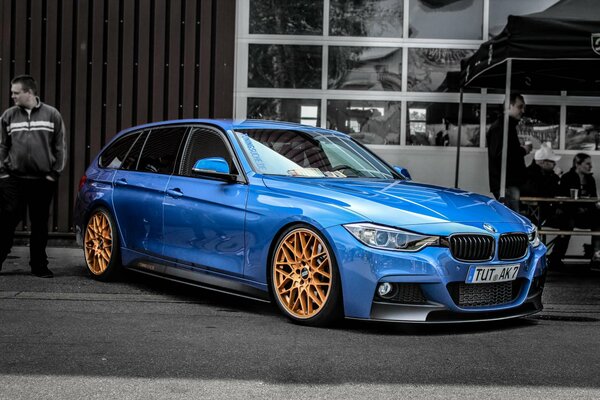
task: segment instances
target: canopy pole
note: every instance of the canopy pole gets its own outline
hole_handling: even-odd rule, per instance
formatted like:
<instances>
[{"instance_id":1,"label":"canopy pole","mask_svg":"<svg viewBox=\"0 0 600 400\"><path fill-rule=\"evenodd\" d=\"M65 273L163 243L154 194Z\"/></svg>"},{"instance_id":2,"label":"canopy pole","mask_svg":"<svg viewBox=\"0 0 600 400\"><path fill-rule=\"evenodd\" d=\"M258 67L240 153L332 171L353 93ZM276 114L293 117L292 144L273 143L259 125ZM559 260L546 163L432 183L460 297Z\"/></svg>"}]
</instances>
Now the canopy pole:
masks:
<instances>
[{"instance_id":1,"label":"canopy pole","mask_svg":"<svg viewBox=\"0 0 600 400\"><path fill-rule=\"evenodd\" d=\"M505 191L507 159L508 134L509 124L510 99L511 87L512 60L510 57L507 61L505 95L504 115L503 138L501 165L500 194L500 198L503 199L505 198Z\"/></svg>"},{"instance_id":2,"label":"canopy pole","mask_svg":"<svg viewBox=\"0 0 600 400\"><path fill-rule=\"evenodd\" d=\"M463 88L461 87L460 91L460 95L458 115L458 124L457 143L456 158L455 183L454 187L458 189L459 175L460 156L461 140L462 127L463 111Z\"/></svg>"}]
</instances>

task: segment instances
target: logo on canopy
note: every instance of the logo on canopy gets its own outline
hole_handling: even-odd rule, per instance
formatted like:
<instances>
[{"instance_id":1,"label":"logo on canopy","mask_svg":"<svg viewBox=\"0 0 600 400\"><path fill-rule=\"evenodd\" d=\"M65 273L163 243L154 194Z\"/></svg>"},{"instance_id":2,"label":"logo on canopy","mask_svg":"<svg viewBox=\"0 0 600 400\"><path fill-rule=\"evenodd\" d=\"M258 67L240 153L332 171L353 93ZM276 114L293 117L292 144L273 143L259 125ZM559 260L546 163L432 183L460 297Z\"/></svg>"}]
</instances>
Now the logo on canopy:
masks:
<instances>
[{"instance_id":1,"label":"logo on canopy","mask_svg":"<svg viewBox=\"0 0 600 400\"><path fill-rule=\"evenodd\" d=\"M597 54L600 55L600 33L592 33L591 36L591 43L593 51Z\"/></svg>"}]
</instances>

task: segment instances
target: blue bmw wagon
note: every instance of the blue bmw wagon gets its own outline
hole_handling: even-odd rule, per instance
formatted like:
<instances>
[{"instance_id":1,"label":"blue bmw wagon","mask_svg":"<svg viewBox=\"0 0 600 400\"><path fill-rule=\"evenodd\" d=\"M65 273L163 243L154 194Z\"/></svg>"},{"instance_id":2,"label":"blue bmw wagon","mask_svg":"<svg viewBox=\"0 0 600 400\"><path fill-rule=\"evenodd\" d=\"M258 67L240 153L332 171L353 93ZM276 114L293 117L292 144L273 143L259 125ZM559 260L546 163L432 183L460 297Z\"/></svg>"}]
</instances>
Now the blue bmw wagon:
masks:
<instances>
[{"instance_id":1,"label":"blue bmw wagon","mask_svg":"<svg viewBox=\"0 0 600 400\"><path fill-rule=\"evenodd\" d=\"M297 323L316 326L330 324L340 318L425 323L483 321L520 317L540 311L546 271L545 246L539 241L534 224L492 199L473 193L413 182L406 170L391 166L344 133L291 123L260 121L177 120L139 126L120 132L96 157L81 179L74 215L78 243L83 246L86 264L93 279L112 280L124 268L201 287L277 303L282 313Z\"/></svg>"}]
</instances>

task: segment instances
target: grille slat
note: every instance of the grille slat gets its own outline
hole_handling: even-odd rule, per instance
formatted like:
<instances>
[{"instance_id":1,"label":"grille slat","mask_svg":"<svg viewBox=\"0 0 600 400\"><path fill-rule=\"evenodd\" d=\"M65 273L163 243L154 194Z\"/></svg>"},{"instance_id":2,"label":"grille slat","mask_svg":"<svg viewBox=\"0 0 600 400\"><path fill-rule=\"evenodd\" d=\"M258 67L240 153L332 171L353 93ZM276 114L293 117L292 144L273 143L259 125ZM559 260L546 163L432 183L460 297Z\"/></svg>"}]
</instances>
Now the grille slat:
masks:
<instances>
[{"instance_id":1,"label":"grille slat","mask_svg":"<svg viewBox=\"0 0 600 400\"><path fill-rule=\"evenodd\" d=\"M525 256L527 252L528 246L528 240L527 235L520 233L512 233L506 234L500 236L499 242L498 257L501 260L512 260L519 259Z\"/></svg>"},{"instance_id":2,"label":"grille slat","mask_svg":"<svg viewBox=\"0 0 600 400\"><path fill-rule=\"evenodd\" d=\"M460 235L453 235L449 237L450 249L454 258L461 261L487 261L492 259L494 250L494 237L487 235L477 235L464 234Z\"/></svg>"}]
</instances>

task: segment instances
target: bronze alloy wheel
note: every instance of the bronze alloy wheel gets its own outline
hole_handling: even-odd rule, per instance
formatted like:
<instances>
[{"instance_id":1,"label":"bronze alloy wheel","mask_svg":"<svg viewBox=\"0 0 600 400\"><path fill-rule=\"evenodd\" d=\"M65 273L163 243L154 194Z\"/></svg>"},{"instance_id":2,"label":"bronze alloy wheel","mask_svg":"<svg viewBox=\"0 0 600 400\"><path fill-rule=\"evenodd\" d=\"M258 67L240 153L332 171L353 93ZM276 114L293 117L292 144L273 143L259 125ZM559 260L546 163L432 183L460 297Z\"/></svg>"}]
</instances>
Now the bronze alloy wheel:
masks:
<instances>
[{"instance_id":1,"label":"bronze alloy wheel","mask_svg":"<svg viewBox=\"0 0 600 400\"><path fill-rule=\"evenodd\" d=\"M102 210L98 210L92 215L87 224L84 240L84 249L87 266L90 272L97 276L103 275L109 268L113 254L113 230L112 223L109 216Z\"/></svg>"},{"instance_id":2,"label":"bronze alloy wheel","mask_svg":"<svg viewBox=\"0 0 600 400\"><path fill-rule=\"evenodd\" d=\"M300 319L309 319L320 313L327 303L331 293L334 282L333 275L332 260L326 245L316 233L306 228L299 228L291 231L280 241L274 255L274 263L272 271L273 287L279 303L283 309L293 317Z\"/></svg>"}]
</instances>

